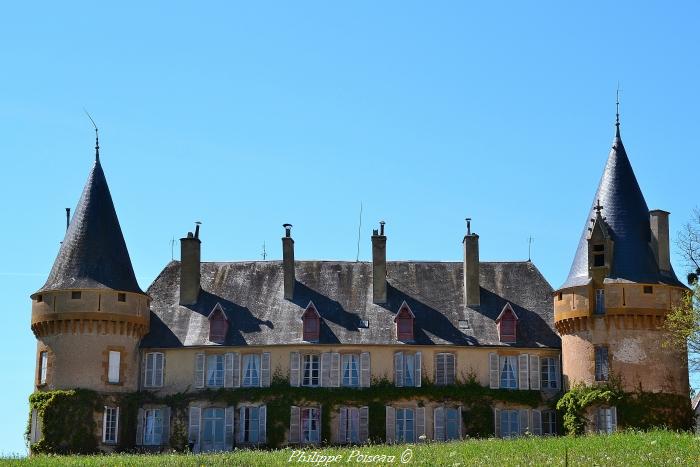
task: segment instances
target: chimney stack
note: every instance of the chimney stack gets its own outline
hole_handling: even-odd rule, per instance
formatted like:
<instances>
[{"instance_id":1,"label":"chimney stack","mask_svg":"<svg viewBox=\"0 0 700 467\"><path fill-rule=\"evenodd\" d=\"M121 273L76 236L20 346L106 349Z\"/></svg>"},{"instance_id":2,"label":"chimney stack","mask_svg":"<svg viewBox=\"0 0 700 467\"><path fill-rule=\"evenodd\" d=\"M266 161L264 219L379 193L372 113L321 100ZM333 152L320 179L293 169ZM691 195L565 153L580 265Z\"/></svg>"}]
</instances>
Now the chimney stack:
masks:
<instances>
[{"instance_id":1,"label":"chimney stack","mask_svg":"<svg viewBox=\"0 0 700 467\"><path fill-rule=\"evenodd\" d=\"M283 253L284 292L284 298L288 300L292 300L294 296L295 278L294 242L293 238L291 236L291 232L292 224L283 224L285 231L285 235L282 239Z\"/></svg>"},{"instance_id":2,"label":"chimney stack","mask_svg":"<svg viewBox=\"0 0 700 467\"><path fill-rule=\"evenodd\" d=\"M188 232L187 237L180 239L181 245L181 260L180 283L180 305L193 305L197 303L201 285L200 265L201 259L201 242L199 239L200 222L196 222L195 234Z\"/></svg>"},{"instance_id":3,"label":"chimney stack","mask_svg":"<svg viewBox=\"0 0 700 467\"><path fill-rule=\"evenodd\" d=\"M463 250L464 258L463 262L464 270L464 304L469 307L478 307L480 303L479 268L479 236L471 231L471 218L467 218L467 233L463 240Z\"/></svg>"},{"instance_id":4,"label":"chimney stack","mask_svg":"<svg viewBox=\"0 0 700 467\"><path fill-rule=\"evenodd\" d=\"M650 213L651 239L651 246L659 268L660 272L670 272L671 268L670 257L669 232L669 212L661 210L652 210Z\"/></svg>"},{"instance_id":5,"label":"chimney stack","mask_svg":"<svg viewBox=\"0 0 700 467\"><path fill-rule=\"evenodd\" d=\"M372 241L373 276L373 303L382 304L387 302L387 284L386 277L387 273L386 260L386 237L384 231L385 221L380 221L380 231L373 230Z\"/></svg>"}]
</instances>

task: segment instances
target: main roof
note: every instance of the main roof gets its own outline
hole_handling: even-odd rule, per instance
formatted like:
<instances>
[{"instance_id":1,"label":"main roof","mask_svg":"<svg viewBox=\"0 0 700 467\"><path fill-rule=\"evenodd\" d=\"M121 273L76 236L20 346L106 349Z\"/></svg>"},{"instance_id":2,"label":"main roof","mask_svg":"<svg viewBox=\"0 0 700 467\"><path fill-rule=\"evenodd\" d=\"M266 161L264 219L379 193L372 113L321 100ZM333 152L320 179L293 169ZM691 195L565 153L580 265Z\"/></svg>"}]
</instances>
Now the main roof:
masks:
<instances>
[{"instance_id":1,"label":"main roof","mask_svg":"<svg viewBox=\"0 0 700 467\"><path fill-rule=\"evenodd\" d=\"M104 173L98 157L91 171L53 266L46 282L39 291L63 289L85 289L104 288L130 292L143 293L137 282Z\"/></svg>"},{"instance_id":2,"label":"main roof","mask_svg":"<svg viewBox=\"0 0 700 467\"><path fill-rule=\"evenodd\" d=\"M595 219L595 207L599 200L608 230L614 243L613 258L609 280L626 281L644 283L660 283L683 287L672 268L668 274L661 273L650 245L650 228L649 211L621 139L618 126L602 177L588 213L584 227L568 278L560 288L572 287L588 283L588 236L591 219Z\"/></svg>"},{"instance_id":3,"label":"main roof","mask_svg":"<svg viewBox=\"0 0 700 467\"><path fill-rule=\"evenodd\" d=\"M463 304L463 266L461 262L387 262L388 303L379 305L372 302L372 262L296 261L296 280L294 300L284 300L282 263L278 261L246 262L210 262L201 264L201 291L197 305L179 306L180 262L174 261L167 265L147 291L152 299L150 332L141 343L142 347L158 348L215 345L208 340L209 325L206 317L219 302L231 322L224 346L303 344L301 315L312 300L322 318L320 344L396 344L394 317L405 300L415 315L415 344L450 344L466 346L504 345L499 340L495 320L509 302L519 318L517 347L560 347L561 343L553 327L552 288L531 262L486 262L480 264L481 306L467 309ZM460 328L460 320L466 320L468 327ZM368 327L362 328L361 320L369 321Z\"/></svg>"}]
</instances>

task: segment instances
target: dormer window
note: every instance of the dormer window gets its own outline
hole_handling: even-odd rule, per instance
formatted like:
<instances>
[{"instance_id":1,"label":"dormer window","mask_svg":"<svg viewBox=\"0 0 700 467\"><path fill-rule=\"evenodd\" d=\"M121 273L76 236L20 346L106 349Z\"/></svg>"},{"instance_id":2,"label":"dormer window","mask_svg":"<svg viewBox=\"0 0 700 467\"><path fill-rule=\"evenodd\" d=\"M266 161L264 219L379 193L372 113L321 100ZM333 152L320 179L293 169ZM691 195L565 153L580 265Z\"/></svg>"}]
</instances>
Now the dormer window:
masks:
<instances>
[{"instance_id":1,"label":"dormer window","mask_svg":"<svg viewBox=\"0 0 700 467\"><path fill-rule=\"evenodd\" d=\"M497 318L496 322L499 334L499 340L504 343L515 343L517 340L517 324L518 318L516 314L509 303L507 303Z\"/></svg>"},{"instance_id":2,"label":"dormer window","mask_svg":"<svg viewBox=\"0 0 700 467\"><path fill-rule=\"evenodd\" d=\"M605 244L594 244L593 247L593 267L601 267L605 266Z\"/></svg>"},{"instance_id":3,"label":"dormer window","mask_svg":"<svg viewBox=\"0 0 700 467\"><path fill-rule=\"evenodd\" d=\"M209 323L209 341L221 344L225 342L226 337L229 325L229 321L221 305L218 302L208 317Z\"/></svg>"},{"instance_id":4,"label":"dormer window","mask_svg":"<svg viewBox=\"0 0 700 467\"><path fill-rule=\"evenodd\" d=\"M303 340L309 342L318 342L320 337L320 323L321 317L312 301L308 305L302 316L303 326Z\"/></svg>"},{"instance_id":5,"label":"dormer window","mask_svg":"<svg viewBox=\"0 0 700 467\"><path fill-rule=\"evenodd\" d=\"M404 301L399 310L394 320L396 325L397 340L404 342L410 342L414 341L414 324L415 316L406 302Z\"/></svg>"}]
</instances>

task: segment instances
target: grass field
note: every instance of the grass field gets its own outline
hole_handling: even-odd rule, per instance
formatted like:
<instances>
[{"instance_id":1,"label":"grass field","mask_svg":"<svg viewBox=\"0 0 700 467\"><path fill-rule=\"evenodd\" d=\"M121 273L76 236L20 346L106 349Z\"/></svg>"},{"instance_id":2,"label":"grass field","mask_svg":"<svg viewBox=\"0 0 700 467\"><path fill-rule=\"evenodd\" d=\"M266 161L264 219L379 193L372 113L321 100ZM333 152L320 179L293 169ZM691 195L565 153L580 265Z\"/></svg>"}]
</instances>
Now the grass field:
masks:
<instances>
[{"instance_id":1,"label":"grass field","mask_svg":"<svg viewBox=\"0 0 700 467\"><path fill-rule=\"evenodd\" d=\"M664 431L645 432L630 432L620 433L608 436L598 436L547 438L527 438L512 440L475 440L447 443L429 443L417 445L373 445L354 448L332 448L308 449L300 452L290 449L267 451L239 450L227 453L194 455L173 454L147 455L63 456L38 456L20 459L0 459L3 465L25 465L112 466L187 465L206 466L213 465L270 466L293 465L402 465L402 459L408 465L483 466L497 467L521 465L544 466L548 465L613 466L646 466L669 465L700 466L700 437L688 433L681 434Z\"/></svg>"}]
</instances>

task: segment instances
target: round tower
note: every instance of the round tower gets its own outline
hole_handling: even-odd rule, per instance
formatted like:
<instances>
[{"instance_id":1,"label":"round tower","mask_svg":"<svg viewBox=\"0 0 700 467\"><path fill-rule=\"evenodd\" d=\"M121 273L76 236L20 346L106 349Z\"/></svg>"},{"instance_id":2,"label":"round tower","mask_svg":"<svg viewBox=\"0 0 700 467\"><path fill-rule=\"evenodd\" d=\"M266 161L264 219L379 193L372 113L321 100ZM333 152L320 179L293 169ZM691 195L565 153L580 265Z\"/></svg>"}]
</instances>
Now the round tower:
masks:
<instances>
[{"instance_id":1,"label":"round tower","mask_svg":"<svg viewBox=\"0 0 700 467\"><path fill-rule=\"evenodd\" d=\"M139 361L138 352L140 339L149 331L149 298L140 288L137 282L99 157L99 145L97 145L95 161L46 283L31 296L32 306L31 328L38 341L35 386L36 390L84 388L102 392L124 392L138 390Z\"/></svg>"},{"instance_id":2,"label":"round tower","mask_svg":"<svg viewBox=\"0 0 700 467\"><path fill-rule=\"evenodd\" d=\"M645 391L689 395L689 385L686 353L662 348L663 326L666 315L682 298L687 289L677 278L670 263L668 212L657 210L649 211L635 176L621 139L618 119L616 133L606 166L590 209L568 278L554 296L555 325L562 338L562 368L566 384L570 387L577 383L593 385L614 379L621 381L624 392Z\"/></svg>"}]
</instances>

